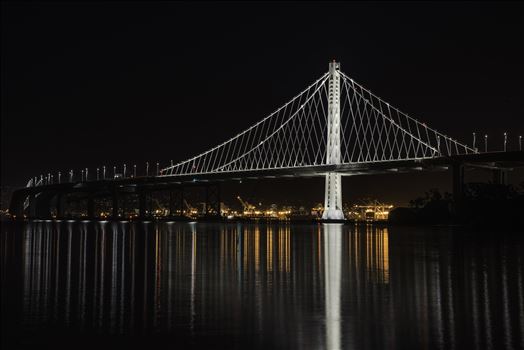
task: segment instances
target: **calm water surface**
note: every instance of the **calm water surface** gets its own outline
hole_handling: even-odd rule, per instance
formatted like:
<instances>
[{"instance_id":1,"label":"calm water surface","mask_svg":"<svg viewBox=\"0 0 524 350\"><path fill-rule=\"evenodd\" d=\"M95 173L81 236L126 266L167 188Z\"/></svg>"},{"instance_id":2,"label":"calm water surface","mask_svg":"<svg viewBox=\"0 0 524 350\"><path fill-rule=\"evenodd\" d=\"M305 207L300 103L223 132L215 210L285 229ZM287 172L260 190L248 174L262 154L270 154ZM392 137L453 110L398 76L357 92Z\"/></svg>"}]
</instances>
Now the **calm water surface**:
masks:
<instances>
[{"instance_id":1,"label":"calm water surface","mask_svg":"<svg viewBox=\"0 0 524 350\"><path fill-rule=\"evenodd\" d=\"M2 348L112 348L142 348L160 346L166 348L297 349L524 349L524 241L516 235L495 232L481 235L448 228L387 228L333 224L318 225L89 222L64 222L1 223Z\"/></svg>"}]
</instances>

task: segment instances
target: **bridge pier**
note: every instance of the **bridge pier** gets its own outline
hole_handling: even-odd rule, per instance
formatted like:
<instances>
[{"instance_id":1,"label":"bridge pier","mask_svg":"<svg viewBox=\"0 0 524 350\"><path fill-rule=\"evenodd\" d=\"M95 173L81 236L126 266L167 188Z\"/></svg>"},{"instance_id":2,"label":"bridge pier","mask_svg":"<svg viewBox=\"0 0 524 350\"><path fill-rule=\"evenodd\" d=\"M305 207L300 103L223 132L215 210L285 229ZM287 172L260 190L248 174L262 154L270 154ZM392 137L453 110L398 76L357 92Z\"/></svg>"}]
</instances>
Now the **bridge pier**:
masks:
<instances>
[{"instance_id":1,"label":"bridge pier","mask_svg":"<svg viewBox=\"0 0 524 350\"><path fill-rule=\"evenodd\" d=\"M89 194L88 192L87 203L87 218L90 219L94 219L95 217L95 210L94 195L91 191Z\"/></svg>"},{"instance_id":2,"label":"bridge pier","mask_svg":"<svg viewBox=\"0 0 524 350\"><path fill-rule=\"evenodd\" d=\"M119 196L118 192L116 188L113 188L112 193L112 219L114 220L118 219L119 209Z\"/></svg>"},{"instance_id":3,"label":"bridge pier","mask_svg":"<svg viewBox=\"0 0 524 350\"><path fill-rule=\"evenodd\" d=\"M460 163L456 163L452 165L452 182L453 198L456 203L461 202L464 196L464 165Z\"/></svg>"},{"instance_id":4,"label":"bridge pier","mask_svg":"<svg viewBox=\"0 0 524 350\"><path fill-rule=\"evenodd\" d=\"M55 192L41 192L35 201L35 217L41 219L50 219L52 218L51 211L51 201L54 196L55 196Z\"/></svg>"},{"instance_id":5,"label":"bridge pier","mask_svg":"<svg viewBox=\"0 0 524 350\"><path fill-rule=\"evenodd\" d=\"M65 197L63 193L58 193L56 196L56 218L59 219L63 219L65 216Z\"/></svg>"},{"instance_id":6,"label":"bridge pier","mask_svg":"<svg viewBox=\"0 0 524 350\"><path fill-rule=\"evenodd\" d=\"M146 194L144 190L142 188L138 193L139 218L141 219L145 219L146 217Z\"/></svg>"},{"instance_id":7,"label":"bridge pier","mask_svg":"<svg viewBox=\"0 0 524 350\"><path fill-rule=\"evenodd\" d=\"M36 205L37 199L35 193L32 193L29 197L29 203L27 217L32 219L36 218L36 212L37 214Z\"/></svg>"},{"instance_id":8,"label":"bridge pier","mask_svg":"<svg viewBox=\"0 0 524 350\"><path fill-rule=\"evenodd\" d=\"M508 171L504 169L496 169L494 170L493 171L493 182L494 184L503 185L507 185L508 183Z\"/></svg>"},{"instance_id":9,"label":"bridge pier","mask_svg":"<svg viewBox=\"0 0 524 350\"><path fill-rule=\"evenodd\" d=\"M24 207L25 203L25 199L30 197L32 196L27 197L26 192L24 191L17 191L13 193L10 204L9 211L13 218L17 220L22 220L24 219L25 209ZM31 200L29 199L29 203L31 203Z\"/></svg>"},{"instance_id":10,"label":"bridge pier","mask_svg":"<svg viewBox=\"0 0 524 350\"><path fill-rule=\"evenodd\" d=\"M452 210L455 215L459 216L463 212L464 202L464 165L461 163L453 163L451 167L452 169L452 189L453 203Z\"/></svg>"}]
</instances>

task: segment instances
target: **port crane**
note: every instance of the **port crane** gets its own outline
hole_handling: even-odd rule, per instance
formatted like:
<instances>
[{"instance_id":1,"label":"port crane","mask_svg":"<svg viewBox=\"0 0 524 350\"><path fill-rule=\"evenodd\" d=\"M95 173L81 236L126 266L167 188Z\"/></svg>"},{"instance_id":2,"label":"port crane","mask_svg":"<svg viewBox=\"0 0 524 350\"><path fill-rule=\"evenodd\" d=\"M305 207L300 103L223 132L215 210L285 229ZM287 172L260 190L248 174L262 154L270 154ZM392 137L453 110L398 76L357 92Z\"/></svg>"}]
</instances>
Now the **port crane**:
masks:
<instances>
[{"instance_id":1,"label":"port crane","mask_svg":"<svg viewBox=\"0 0 524 350\"><path fill-rule=\"evenodd\" d=\"M243 207L244 213L244 215L253 215L255 211L256 207L246 201L242 200L243 199L239 196L237 196L238 201L239 200Z\"/></svg>"},{"instance_id":2,"label":"port crane","mask_svg":"<svg viewBox=\"0 0 524 350\"><path fill-rule=\"evenodd\" d=\"M358 221L374 221L387 220L390 211L393 207L393 205L387 204L382 203L377 200L367 200L362 202L361 200L362 204L357 204L353 205L350 211L349 216L354 219Z\"/></svg>"},{"instance_id":3,"label":"port crane","mask_svg":"<svg viewBox=\"0 0 524 350\"><path fill-rule=\"evenodd\" d=\"M193 216L197 214L198 212L198 210L197 209L192 207L187 201L185 198L183 201L187 209L186 214L189 216Z\"/></svg>"}]
</instances>

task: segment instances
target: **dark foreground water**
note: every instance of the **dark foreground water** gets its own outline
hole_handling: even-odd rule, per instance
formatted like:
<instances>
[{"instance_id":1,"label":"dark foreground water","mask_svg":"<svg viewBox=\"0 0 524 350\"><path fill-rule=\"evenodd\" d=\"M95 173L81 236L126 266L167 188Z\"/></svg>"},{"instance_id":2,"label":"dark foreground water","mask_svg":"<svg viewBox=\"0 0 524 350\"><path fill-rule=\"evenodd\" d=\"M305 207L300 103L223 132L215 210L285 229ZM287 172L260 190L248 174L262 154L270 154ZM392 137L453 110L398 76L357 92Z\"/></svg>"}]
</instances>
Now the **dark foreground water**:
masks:
<instances>
[{"instance_id":1,"label":"dark foreground water","mask_svg":"<svg viewBox=\"0 0 524 350\"><path fill-rule=\"evenodd\" d=\"M65 222L2 223L1 238L2 348L25 348L116 349L143 348L277 349L282 348L305 349L524 349L524 243L516 234L495 233L480 235L447 228L383 228L349 225L237 224Z\"/></svg>"}]
</instances>

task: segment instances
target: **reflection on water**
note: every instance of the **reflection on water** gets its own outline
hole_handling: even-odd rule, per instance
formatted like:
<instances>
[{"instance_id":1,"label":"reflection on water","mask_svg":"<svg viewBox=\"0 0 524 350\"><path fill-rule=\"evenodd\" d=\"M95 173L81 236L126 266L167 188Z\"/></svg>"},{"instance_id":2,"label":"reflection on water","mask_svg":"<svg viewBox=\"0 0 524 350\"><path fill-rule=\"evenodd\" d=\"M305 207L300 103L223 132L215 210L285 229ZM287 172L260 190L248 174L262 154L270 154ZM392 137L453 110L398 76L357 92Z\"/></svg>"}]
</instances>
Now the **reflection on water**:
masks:
<instances>
[{"instance_id":1,"label":"reflection on water","mask_svg":"<svg viewBox=\"0 0 524 350\"><path fill-rule=\"evenodd\" d=\"M101 346L113 342L136 345L147 340L148 344L167 342L174 345L238 348L398 349L415 348L459 349L524 348L523 242L509 235L477 236L445 229L379 228L373 226L261 224L132 223L124 222L35 222L22 225L2 225L2 323L3 345L70 344L70 339L82 339L82 344Z\"/></svg>"},{"instance_id":2,"label":"reflection on water","mask_svg":"<svg viewBox=\"0 0 524 350\"><path fill-rule=\"evenodd\" d=\"M341 333L341 321L340 317L341 309L340 299L341 289L341 277L342 263L341 259L342 241L342 224L323 224L324 234L324 274L325 292L326 338L327 349L340 349Z\"/></svg>"}]
</instances>

